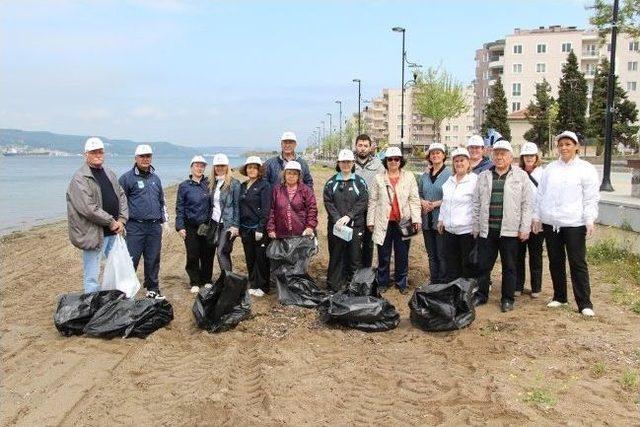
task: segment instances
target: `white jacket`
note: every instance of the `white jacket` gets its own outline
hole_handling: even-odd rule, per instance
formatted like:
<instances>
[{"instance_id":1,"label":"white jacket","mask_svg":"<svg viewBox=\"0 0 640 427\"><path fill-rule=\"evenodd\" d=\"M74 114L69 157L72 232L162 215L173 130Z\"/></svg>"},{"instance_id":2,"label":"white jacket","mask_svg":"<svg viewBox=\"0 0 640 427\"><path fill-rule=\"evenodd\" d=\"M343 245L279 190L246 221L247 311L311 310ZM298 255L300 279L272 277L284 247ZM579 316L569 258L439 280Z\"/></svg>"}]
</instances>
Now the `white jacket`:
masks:
<instances>
[{"instance_id":1,"label":"white jacket","mask_svg":"<svg viewBox=\"0 0 640 427\"><path fill-rule=\"evenodd\" d=\"M561 227L576 227L594 223L598 215L599 189L599 176L594 166L576 156L577 157L566 163L559 159L552 162L545 168L545 172L537 188L536 201L532 218L552 226L557 231Z\"/></svg>"},{"instance_id":2,"label":"white jacket","mask_svg":"<svg viewBox=\"0 0 640 427\"><path fill-rule=\"evenodd\" d=\"M476 191L476 187L479 176L473 173L468 173L459 183L454 174L442 185L443 197L438 220L443 222L445 230L455 235L467 234L472 232L473 216L473 198Z\"/></svg>"},{"instance_id":3,"label":"white jacket","mask_svg":"<svg viewBox=\"0 0 640 427\"><path fill-rule=\"evenodd\" d=\"M537 182L539 186L544 176L545 171L543 167L542 166L537 166L531 173L531 175ZM529 179L530 184L534 195L534 198L537 191L537 186Z\"/></svg>"}]
</instances>

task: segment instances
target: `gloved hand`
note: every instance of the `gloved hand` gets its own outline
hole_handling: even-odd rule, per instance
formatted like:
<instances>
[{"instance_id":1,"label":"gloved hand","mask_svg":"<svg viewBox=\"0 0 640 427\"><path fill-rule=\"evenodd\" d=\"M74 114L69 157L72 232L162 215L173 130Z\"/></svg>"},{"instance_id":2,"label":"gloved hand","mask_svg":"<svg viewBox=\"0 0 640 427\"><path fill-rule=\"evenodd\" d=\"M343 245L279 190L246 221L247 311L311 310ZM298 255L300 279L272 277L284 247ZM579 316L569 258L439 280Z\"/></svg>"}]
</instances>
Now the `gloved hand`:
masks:
<instances>
[{"instance_id":1,"label":"gloved hand","mask_svg":"<svg viewBox=\"0 0 640 427\"><path fill-rule=\"evenodd\" d=\"M336 220L336 225L339 227L346 226L351 220L349 216L346 215L342 217L337 221Z\"/></svg>"},{"instance_id":2,"label":"gloved hand","mask_svg":"<svg viewBox=\"0 0 640 427\"><path fill-rule=\"evenodd\" d=\"M229 228L229 231L231 235L231 237L237 237L239 234L239 229L237 227L233 227L233 226Z\"/></svg>"},{"instance_id":3,"label":"gloved hand","mask_svg":"<svg viewBox=\"0 0 640 427\"><path fill-rule=\"evenodd\" d=\"M303 231L302 235L305 236L314 237L314 234L313 229L309 228L307 228Z\"/></svg>"},{"instance_id":4,"label":"gloved hand","mask_svg":"<svg viewBox=\"0 0 640 427\"><path fill-rule=\"evenodd\" d=\"M261 241L263 239L264 235L262 232L257 232L256 230L255 235L255 240L257 241Z\"/></svg>"}]
</instances>

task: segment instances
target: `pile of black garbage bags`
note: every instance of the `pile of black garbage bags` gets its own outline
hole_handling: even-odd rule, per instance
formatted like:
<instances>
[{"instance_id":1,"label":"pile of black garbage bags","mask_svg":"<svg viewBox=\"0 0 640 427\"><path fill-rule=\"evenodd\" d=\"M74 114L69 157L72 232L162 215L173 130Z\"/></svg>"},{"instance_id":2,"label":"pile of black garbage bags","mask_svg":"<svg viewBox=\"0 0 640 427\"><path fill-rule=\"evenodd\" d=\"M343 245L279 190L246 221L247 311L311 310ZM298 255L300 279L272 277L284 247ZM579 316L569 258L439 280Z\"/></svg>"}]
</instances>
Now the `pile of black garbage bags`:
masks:
<instances>
[{"instance_id":1,"label":"pile of black garbage bags","mask_svg":"<svg viewBox=\"0 0 640 427\"><path fill-rule=\"evenodd\" d=\"M118 290L109 290L90 293L73 293L61 295L59 299L57 309L54 315L54 324L61 335L66 336L80 335L85 334L92 337L109 338L121 337L126 338L130 337L145 338L155 331L169 324L174 318L173 309L169 301L151 299L147 298L138 300L126 298L124 293Z\"/></svg>"},{"instance_id":2,"label":"pile of black garbage bags","mask_svg":"<svg viewBox=\"0 0 640 427\"><path fill-rule=\"evenodd\" d=\"M246 276L241 276L229 271L223 271L211 289L202 288L197 296L192 309L198 327L213 333L223 332L234 328L242 321L248 318L251 313L251 303L247 292L248 288L248 280Z\"/></svg>"},{"instance_id":3,"label":"pile of black garbage bags","mask_svg":"<svg viewBox=\"0 0 640 427\"><path fill-rule=\"evenodd\" d=\"M475 279L460 278L451 282L442 284L428 284L417 288L409 302L411 323L415 326L426 331L447 331L461 329L471 324L475 318L475 307L473 303L473 296L477 289L477 283Z\"/></svg>"}]
</instances>

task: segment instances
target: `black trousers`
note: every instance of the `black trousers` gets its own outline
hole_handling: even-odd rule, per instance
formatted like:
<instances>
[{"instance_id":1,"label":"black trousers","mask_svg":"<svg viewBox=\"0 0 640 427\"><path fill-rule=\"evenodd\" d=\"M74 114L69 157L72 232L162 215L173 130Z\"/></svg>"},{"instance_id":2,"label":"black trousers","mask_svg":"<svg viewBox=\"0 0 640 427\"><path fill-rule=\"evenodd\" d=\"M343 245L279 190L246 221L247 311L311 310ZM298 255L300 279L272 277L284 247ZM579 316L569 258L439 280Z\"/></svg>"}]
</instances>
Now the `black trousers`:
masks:
<instances>
[{"instance_id":1,"label":"black trousers","mask_svg":"<svg viewBox=\"0 0 640 427\"><path fill-rule=\"evenodd\" d=\"M444 276L444 281L449 282L457 279L461 277L466 278L476 277L476 272L471 269L468 262L468 256L473 247L475 241L471 233L458 235L445 231L443 236L444 242L445 262L446 268Z\"/></svg>"},{"instance_id":2,"label":"black trousers","mask_svg":"<svg viewBox=\"0 0 640 427\"><path fill-rule=\"evenodd\" d=\"M478 282L479 287L478 294L485 302L489 299L490 275L496 261L498 253L500 253L502 274L502 293L501 302L509 301L513 303L516 286L516 260L518 253L519 238L515 237L500 237L500 230L490 229L488 236L479 240L481 259L481 270Z\"/></svg>"},{"instance_id":3,"label":"black trousers","mask_svg":"<svg viewBox=\"0 0 640 427\"><path fill-rule=\"evenodd\" d=\"M362 245L362 268L371 268L372 264L374 250L374 246L372 238L372 233L366 226L363 228Z\"/></svg>"},{"instance_id":4,"label":"black trousers","mask_svg":"<svg viewBox=\"0 0 640 427\"><path fill-rule=\"evenodd\" d=\"M561 227L556 233L551 226L543 223L543 228L549 260L549 267L554 290L553 300L563 303L567 303L567 292L566 261L568 257L573 292L579 311L588 308L593 308L590 298L590 285L588 268L586 260L586 227Z\"/></svg>"},{"instance_id":5,"label":"black trousers","mask_svg":"<svg viewBox=\"0 0 640 427\"><path fill-rule=\"evenodd\" d=\"M438 233L434 228L430 230L423 230L423 235L425 244L425 248L428 256L430 275L430 279L431 283L444 283L446 279L446 267L444 242L445 238L443 234Z\"/></svg>"},{"instance_id":6,"label":"black trousers","mask_svg":"<svg viewBox=\"0 0 640 427\"><path fill-rule=\"evenodd\" d=\"M344 289L346 285L350 282L353 275L358 269L362 268L362 241L364 233L364 228L354 227L353 232L352 240L347 242L340 238L333 235L333 224L329 223L328 234L329 262L327 272L327 285L329 289L335 292Z\"/></svg>"},{"instance_id":7,"label":"black trousers","mask_svg":"<svg viewBox=\"0 0 640 427\"><path fill-rule=\"evenodd\" d=\"M190 282L190 286L202 286L206 283L210 283L212 278L214 254L214 249L208 246L205 237L197 235L197 226L185 225L186 235L185 241L186 253L186 265L185 269L189 277Z\"/></svg>"},{"instance_id":8,"label":"black trousers","mask_svg":"<svg viewBox=\"0 0 640 427\"><path fill-rule=\"evenodd\" d=\"M526 275L526 254L528 248L529 256L529 265L531 288L532 293L540 293L542 285L542 254L544 237L543 233L534 234L530 233L528 241L523 242L519 242L519 249L516 268L516 291L523 292Z\"/></svg>"},{"instance_id":9,"label":"black trousers","mask_svg":"<svg viewBox=\"0 0 640 427\"><path fill-rule=\"evenodd\" d=\"M256 241L255 236L255 230L251 229L241 229L241 238L245 255L248 277L251 289L260 289L268 294L270 287L270 267L269 260L266 255L266 251L269 241L265 231L263 240Z\"/></svg>"}]
</instances>

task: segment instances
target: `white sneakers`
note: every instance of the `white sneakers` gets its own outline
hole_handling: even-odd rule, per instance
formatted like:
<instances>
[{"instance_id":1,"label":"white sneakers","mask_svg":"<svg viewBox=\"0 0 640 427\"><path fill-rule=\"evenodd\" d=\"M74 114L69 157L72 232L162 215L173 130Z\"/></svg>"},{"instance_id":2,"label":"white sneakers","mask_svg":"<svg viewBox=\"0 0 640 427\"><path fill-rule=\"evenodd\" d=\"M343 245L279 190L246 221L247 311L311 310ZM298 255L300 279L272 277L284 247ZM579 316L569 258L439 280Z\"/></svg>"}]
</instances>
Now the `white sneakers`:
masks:
<instances>
[{"instance_id":1,"label":"white sneakers","mask_svg":"<svg viewBox=\"0 0 640 427\"><path fill-rule=\"evenodd\" d=\"M252 295L258 297L262 297L266 294L260 289L249 289L248 291L250 295Z\"/></svg>"},{"instance_id":2,"label":"white sneakers","mask_svg":"<svg viewBox=\"0 0 640 427\"><path fill-rule=\"evenodd\" d=\"M539 298L540 296L540 292L533 292L530 294L531 298Z\"/></svg>"},{"instance_id":3,"label":"white sneakers","mask_svg":"<svg viewBox=\"0 0 640 427\"><path fill-rule=\"evenodd\" d=\"M592 317L595 315L594 311L590 308L584 308L581 312L582 315L588 317Z\"/></svg>"},{"instance_id":4,"label":"white sneakers","mask_svg":"<svg viewBox=\"0 0 640 427\"><path fill-rule=\"evenodd\" d=\"M197 286L192 286L190 290L191 293L198 293L200 288Z\"/></svg>"},{"instance_id":5,"label":"white sneakers","mask_svg":"<svg viewBox=\"0 0 640 427\"><path fill-rule=\"evenodd\" d=\"M562 303L558 301L553 300L547 304L547 307L550 308L557 308L562 306L566 306L569 304L567 303Z\"/></svg>"},{"instance_id":6,"label":"white sneakers","mask_svg":"<svg viewBox=\"0 0 640 427\"><path fill-rule=\"evenodd\" d=\"M209 283L207 283L203 286L206 287L204 288L208 290L213 288L213 284Z\"/></svg>"}]
</instances>

